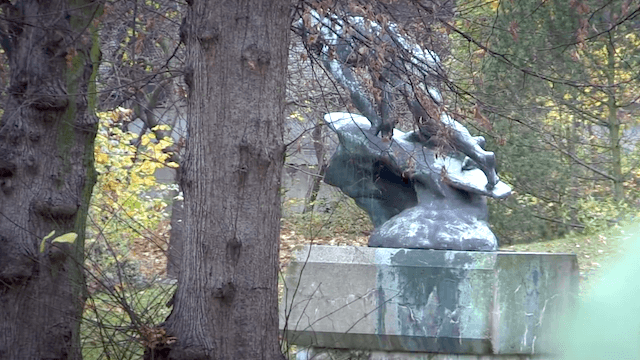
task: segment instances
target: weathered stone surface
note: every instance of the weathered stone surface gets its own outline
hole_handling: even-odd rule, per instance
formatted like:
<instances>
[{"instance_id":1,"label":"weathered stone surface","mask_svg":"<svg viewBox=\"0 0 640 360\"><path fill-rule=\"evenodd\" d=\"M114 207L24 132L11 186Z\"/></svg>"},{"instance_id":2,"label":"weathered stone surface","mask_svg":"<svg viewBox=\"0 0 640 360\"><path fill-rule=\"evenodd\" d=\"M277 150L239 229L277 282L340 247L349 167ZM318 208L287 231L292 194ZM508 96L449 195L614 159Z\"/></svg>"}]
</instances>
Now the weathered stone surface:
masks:
<instances>
[{"instance_id":1,"label":"weathered stone surface","mask_svg":"<svg viewBox=\"0 0 640 360\"><path fill-rule=\"evenodd\" d=\"M570 309L578 290L577 261L575 255L558 254L431 250L322 246L312 246L299 251L287 270L285 296L281 310L281 327L290 343L305 346L382 351L488 355L493 354L521 354L544 353L546 339L554 336L560 314Z\"/></svg>"}]
</instances>

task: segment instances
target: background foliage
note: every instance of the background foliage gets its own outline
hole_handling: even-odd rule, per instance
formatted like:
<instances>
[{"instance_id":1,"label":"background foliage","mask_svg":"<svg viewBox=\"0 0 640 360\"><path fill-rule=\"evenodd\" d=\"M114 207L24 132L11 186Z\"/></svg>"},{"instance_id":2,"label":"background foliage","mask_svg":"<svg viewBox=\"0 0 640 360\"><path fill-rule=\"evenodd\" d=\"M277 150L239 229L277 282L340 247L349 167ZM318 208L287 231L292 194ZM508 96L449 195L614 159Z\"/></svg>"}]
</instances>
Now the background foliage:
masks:
<instances>
[{"instance_id":1,"label":"background foliage","mask_svg":"<svg viewBox=\"0 0 640 360\"><path fill-rule=\"evenodd\" d=\"M504 243L526 242L552 238L574 231L594 232L637 213L638 189L638 105L638 72L637 1L606 2L574 1L516 2L512 1L466 2L457 14L452 35L452 68L457 70L452 81L462 90L457 93L462 99L473 104L473 113L469 115L470 122L488 135L489 147L498 153L501 177L514 187L514 195L505 201L491 203L491 222Z\"/></svg>"}]
</instances>

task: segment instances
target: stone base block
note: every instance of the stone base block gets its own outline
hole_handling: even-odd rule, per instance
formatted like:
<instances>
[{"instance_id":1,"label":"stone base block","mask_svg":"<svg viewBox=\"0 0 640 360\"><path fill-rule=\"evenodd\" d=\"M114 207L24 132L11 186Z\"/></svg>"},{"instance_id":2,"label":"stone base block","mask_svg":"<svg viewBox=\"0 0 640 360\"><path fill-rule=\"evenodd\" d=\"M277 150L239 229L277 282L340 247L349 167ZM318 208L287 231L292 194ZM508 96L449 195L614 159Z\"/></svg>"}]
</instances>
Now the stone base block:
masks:
<instances>
[{"instance_id":1,"label":"stone base block","mask_svg":"<svg viewBox=\"0 0 640 360\"><path fill-rule=\"evenodd\" d=\"M423 353L394 352L338 349L308 348L298 350L295 360L533 360L550 360L538 356L524 355L467 355Z\"/></svg>"},{"instance_id":2,"label":"stone base block","mask_svg":"<svg viewBox=\"0 0 640 360\"><path fill-rule=\"evenodd\" d=\"M576 255L563 254L399 249L356 247L314 246L303 248L295 254L295 260L289 265L285 279L285 297L281 303L280 326L290 344L323 348L395 352L483 355L520 355L543 354L560 326L560 315L572 309L578 292L578 269Z\"/></svg>"}]
</instances>

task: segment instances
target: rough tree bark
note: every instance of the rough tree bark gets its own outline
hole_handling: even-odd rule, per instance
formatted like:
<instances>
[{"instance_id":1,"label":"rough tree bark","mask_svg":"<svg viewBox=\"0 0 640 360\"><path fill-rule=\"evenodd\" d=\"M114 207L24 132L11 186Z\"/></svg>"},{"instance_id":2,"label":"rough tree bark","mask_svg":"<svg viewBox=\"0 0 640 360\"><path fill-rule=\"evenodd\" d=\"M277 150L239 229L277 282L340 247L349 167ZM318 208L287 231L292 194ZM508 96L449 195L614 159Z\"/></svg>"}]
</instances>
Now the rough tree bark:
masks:
<instances>
[{"instance_id":1,"label":"rough tree bark","mask_svg":"<svg viewBox=\"0 0 640 360\"><path fill-rule=\"evenodd\" d=\"M184 204L182 200L175 200L172 205L171 212L171 218L170 222L171 226L170 235L169 246L167 254L167 266L166 271L168 276L174 278L178 278L180 270L182 251L185 236L184 219Z\"/></svg>"},{"instance_id":2,"label":"rough tree bark","mask_svg":"<svg viewBox=\"0 0 640 360\"><path fill-rule=\"evenodd\" d=\"M154 353L170 359L283 359L278 342L277 280L280 216L279 188L284 156L283 127L289 29L289 0L217 1L191 0L181 34L186 46L187 58L185 81L189 87L187 153L183 162L182 187L184 192L185 226L186 235L173 311L166 322L167 333L178 339L170 348Z\"/></svg>"},{"instance_id":3,"label":"rough tree bark","mask_svg":"<svg viewBox=\"0 0 640 360\"><path fill-rule=\"evenodd\" d=\"M63 0L42 1L26 0L22 1L2 1L2 19L0 23L0 41L9 60L10 78L6 102L0 123L0 359L80 359L79 322L85 298L84 279L82 269L85 221L89 201L96 175L93 166L93 144L98 122L93 110L95 103L95 85L93 81L99 56L93 19L101 8L99 1ZM43 253L39 248L41 240L54 229L57 235L73 232L79 234L74 244L46 243Z\"/></svg>"}]
</instances>

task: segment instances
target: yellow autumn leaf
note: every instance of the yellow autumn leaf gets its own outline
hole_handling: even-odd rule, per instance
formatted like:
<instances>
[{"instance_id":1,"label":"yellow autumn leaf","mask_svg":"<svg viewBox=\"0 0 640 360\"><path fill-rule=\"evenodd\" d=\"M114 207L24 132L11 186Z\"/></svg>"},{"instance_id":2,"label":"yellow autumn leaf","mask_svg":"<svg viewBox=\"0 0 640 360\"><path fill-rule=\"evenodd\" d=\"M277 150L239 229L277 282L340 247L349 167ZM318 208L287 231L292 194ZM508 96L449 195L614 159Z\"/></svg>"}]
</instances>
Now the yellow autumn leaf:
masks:
<instances>
[{"instance_id":1,"label":"yellow autumn leaf","mask_svg":"<svg viewBox=\"0 0 640 360\"><path fill-rule=\"evenodd\" d=\"M132 162L133 157L131 156L126 156L122 157L122 167L125 168L129 167L133 165L133 160Z\"/></svg>"},{"instance_id":2,"label":"yellow autumn leaf","mask_svg":"<svg viewBox=\"0 0 640 360\"><path fill-rule=\"evenodd\" d=\"M96 162L100 164L105 164L108 160L108 155L104 153L97 153L95 157Z\"/></svg>"},{"instance_id":3,"label":"yellow autumn leaf","mask_svg":"<svg viewBox=\"0 0 640 360\"><path fill-rule=\"evenodd\" d=\"M153 177L149 176L144 178L144 185L148 186L152 186L156 184L156 183Z\"/></svg>"},{"instance_id":4,"label":"yellow autumn leaf","mask_svg":"<svg viewBox=\"0 0 640 360\"><path fill-rule=\"evenodd\" d=\"M159 153L156 158L158 162L163 163L170 157L170 154L164 153ZM159 167L161 167L160 165Z\"/></svg>"},{"instance_id":5,"label":"yellow autumn leaf","mask_svg":"<svg viewBox=\"0 0 640 360\"><path fill-rule=\"evenodd\" d=\"M142 137L141 144L142 146L146 146L148 145L150 141L149 137L145 135L145 136Z\"/></svg>"},{"instance_id":6,"label":"yellow autumn leaf","mask_svg":"<svg viewBox=\"0 0 640 360\"><path fill-rule=\"evenodd\" d=\"M154 173L156 168L154 165L154 163L150 161L144 161L140 167L139 166L139 171L146 174L150 175Z\"/></svg>"},{"instance_id":7,"label":"yellow autumn leaf","mask_svg":"<svg viewBox=\"0 0 640 360\"><path fill-rule=\"evenodd\" d=\"M105 189L108 190L115 191L123 185L121 183L114 179L110 179L105 185Z\"/></svg>"},{"instance_id":8,"label":"yellow autumn leaf","mask_svg":"<svg viewBox=\"0 0 640 360\"><path fill-rule=\"evenodd\" d=\"M161 149L165 149L170 146L172 145L173 141L168 139L171 139L169 138L164 138L158 142L158 147Z\"/></svg>"},{"instance_id":9,"label":"yellow autumn leaf","mask_svg":"<svg viewBox=\"0 0 640 360\"><path fill-rule=\"evenodd\" d=\"M76 232L71 232L63 235L59 236L52 240L52 243L56 242L67 243L74 243L78 236Z\"/></svg>"},{"instance_id":10,"label":"yellow autumn leaf","mask_svg":"<svg viewBox=\"0 0 640 360\"><path fill-rule=\"evenodd\" d=\"M166 124L160 124L162 125L158 125L152 128L153 131L162 130L160 131L165 131L170 130L170 126Z\"/></svg>"},{"instance_id":11,"label":"yellow autumn leaf","mask_svg":"<svg viewBox=\"0 0 640 360\"><path fill-rule=\"evenodd\" d=\"M40 246L40 252L43 253L45 249L45 243L47 239L51 237L55 234L55 229L48 234L48 235L43 238L41 243Z\"/></svg>"},{"instance_id":12,"label":"yellow autumn leaf","mask_svg":"<svg viewBox=\"0 0 640 360\"><path fill-rule=\"evenodd\" d=\"M138 135L134 133L128 132L123 134L123 141L128 142L129 142L134 139L138 137Z\"/></svg>"}]
</instances>

